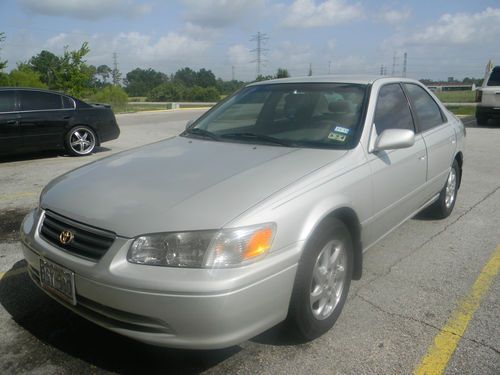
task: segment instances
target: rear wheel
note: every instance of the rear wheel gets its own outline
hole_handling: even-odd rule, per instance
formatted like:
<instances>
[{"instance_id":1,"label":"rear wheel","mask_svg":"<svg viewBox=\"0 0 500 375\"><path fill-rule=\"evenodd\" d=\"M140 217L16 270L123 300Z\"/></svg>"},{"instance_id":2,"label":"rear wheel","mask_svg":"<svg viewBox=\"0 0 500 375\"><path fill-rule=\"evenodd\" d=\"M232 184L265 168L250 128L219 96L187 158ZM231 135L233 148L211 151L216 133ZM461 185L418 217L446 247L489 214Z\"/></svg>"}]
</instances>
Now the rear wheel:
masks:
<instances>
[{"instance_id":1,"label":"rear wheel","mask_svg":"<svg viewBox=\"0 0 500 375\"><path fill-rule=\"evenodd\" d=\"M488 121L488 118L483 116L477 116L476 118L476 122L478 126L480 126L487 125Z\"/></svg>"},{"instance_id":2,"label":"rear wheel","mask_svg":"<svg viewBox=\"0 0 500 375\"><path fill-rule=\"evenodd\" d=\"M96 136L95 132L91 128L82 125L73 128L67 133L65 143L67 152L72 155L77 156L83 156L91 154L94 150L97 143Z\"/></svg>"},{"instance_id":3,"label":"rear wheel","mask_svg":"<svg viewBox=\"0 0 500 375\"><path fill-rule=\"evenodd\" d=\"M349 232L345 225L337 219L332 219L324 223L316 232L304 250L297 272L288 318L294 329L302 339L311 340L318 337L326 332L332 327L339 316L346 300L352 276L353 262L352 240Z\"/></svg>"}]
</instances>

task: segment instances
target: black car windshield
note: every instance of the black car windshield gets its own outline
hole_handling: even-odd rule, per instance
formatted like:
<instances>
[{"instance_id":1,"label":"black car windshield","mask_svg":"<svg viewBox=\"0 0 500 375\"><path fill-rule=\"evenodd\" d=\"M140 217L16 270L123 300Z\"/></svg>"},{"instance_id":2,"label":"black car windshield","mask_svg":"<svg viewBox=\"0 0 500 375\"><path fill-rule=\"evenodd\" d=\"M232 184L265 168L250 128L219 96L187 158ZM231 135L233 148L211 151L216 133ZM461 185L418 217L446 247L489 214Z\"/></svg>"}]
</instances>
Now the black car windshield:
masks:
<instances>
[{"instance_id":1,"label":"black car windshield","mask_svg":"<svg viewBox=\"0 0 500 375\"><path fill-rule=\"evenodd\" d=\"M344 83L284 83L282 84L265 84L247 87L233 95L223 103L204 115L181 135L185 136L200 137L217 141L255 143L293 147L305 147L347 149L351 148L359 128L365 101L367 85Z\"/></svg>"}]
</instances>

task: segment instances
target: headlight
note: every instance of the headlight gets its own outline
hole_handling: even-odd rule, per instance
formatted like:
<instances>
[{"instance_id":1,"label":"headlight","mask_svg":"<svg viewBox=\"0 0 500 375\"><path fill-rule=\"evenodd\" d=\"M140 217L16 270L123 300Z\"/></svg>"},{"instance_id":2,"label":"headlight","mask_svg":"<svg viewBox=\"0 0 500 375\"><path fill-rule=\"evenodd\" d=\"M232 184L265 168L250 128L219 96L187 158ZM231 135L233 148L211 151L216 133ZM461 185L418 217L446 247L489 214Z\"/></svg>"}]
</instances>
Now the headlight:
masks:
<instances>
[{"instance_id":1,"label":"headlight","mask_svg":"<svg viewBox=\"0 0 500 375\"><path fill-rule=\"evenodd\" d=\"M270 248L276 232L276 226L272 223L260 225L214 231L202 231L167 233L160 233L141 236L135 239L128 253L127 260L132 263L162 266L197 268L222 268L239 266L257 260L266 254Z\"/></svg>"}]
</instances>

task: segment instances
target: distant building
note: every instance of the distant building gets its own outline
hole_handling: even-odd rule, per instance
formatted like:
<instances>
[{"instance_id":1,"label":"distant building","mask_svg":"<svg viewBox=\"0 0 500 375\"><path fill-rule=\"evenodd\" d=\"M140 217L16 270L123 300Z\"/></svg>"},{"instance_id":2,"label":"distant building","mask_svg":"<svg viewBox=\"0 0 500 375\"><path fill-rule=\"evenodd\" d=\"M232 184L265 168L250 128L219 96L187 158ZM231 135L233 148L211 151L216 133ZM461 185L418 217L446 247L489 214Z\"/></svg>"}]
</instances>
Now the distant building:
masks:
<instances>
[{"instance_id":1,"label":"distant building","mask_svg":"<svg viewBox=\"0 0 500 375\"><path fill-rule=\"evenodd\" d=\"M468 84L455 82L433 82L425 85L432 91L436 91L438 92L445 91L458 91L473 90L476 88L475 87L472 83Z\"/></svg>"}]
</instances>

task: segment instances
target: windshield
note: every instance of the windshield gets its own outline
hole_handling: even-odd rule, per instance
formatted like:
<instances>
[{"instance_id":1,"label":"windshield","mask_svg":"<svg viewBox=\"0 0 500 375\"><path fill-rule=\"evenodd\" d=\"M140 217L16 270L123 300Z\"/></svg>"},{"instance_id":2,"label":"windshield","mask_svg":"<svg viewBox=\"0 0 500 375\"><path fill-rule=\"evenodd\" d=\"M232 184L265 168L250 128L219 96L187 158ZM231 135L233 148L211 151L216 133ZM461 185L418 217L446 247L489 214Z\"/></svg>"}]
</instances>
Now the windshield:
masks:
<instances>
[{"instance_id":1,"label":"windshield","mask_svg":"<svg viewBox=\"0 0 500 375\"><path fill-rule=\"evenodd\" d=\"M361 121L366 89L366 85L339 83L305 83L287 84L266 84L248 87L235 94L223 103L203 116L181 135L186 136L201 137L221 141L270 144L293 147L314 147L344 149L351 148Z\"/></svg>"}]
</instances>

